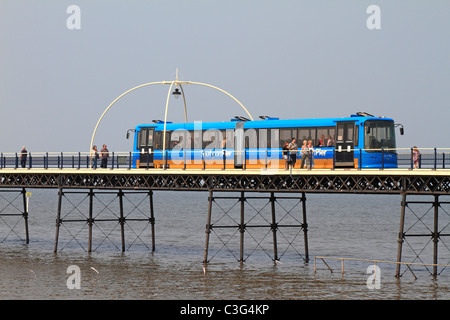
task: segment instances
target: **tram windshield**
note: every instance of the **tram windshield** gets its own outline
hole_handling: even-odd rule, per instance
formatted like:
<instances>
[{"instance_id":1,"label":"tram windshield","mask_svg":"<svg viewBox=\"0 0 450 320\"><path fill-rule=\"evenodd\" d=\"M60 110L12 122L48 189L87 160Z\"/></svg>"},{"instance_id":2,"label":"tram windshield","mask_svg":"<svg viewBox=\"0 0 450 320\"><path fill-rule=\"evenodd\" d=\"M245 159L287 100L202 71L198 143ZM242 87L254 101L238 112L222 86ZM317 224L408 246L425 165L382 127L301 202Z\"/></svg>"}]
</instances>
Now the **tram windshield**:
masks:
<instances>
[{"instance_id":1,"label":"tram windshield","mask_svg":"<svg viewBox=\"0 0 450 320\"><path fill-rule=\"evenodd\" d=\"M394 149L396 148L394 124L392 121L376 120L365 121L365 133L364 148L369 152L379 152L380 150L378 149ZM377 148L378 150L372 150ZM395 152L395 150L390 151Z\"/></svg>"}]
</instances>

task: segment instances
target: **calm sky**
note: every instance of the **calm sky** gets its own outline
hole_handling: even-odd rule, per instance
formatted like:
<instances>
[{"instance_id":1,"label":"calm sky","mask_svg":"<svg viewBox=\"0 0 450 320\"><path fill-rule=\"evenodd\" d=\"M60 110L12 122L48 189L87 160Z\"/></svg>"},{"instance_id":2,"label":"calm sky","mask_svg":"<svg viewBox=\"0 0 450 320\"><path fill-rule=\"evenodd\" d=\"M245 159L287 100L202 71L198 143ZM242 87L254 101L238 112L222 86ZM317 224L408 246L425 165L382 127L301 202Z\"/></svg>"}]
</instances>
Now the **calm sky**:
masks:
<instances>
[{"instance_id":1,"label":"calm sky","mask_svg":"<svg viewBox=\"0 0 450 320\"><path fill-rule=\"evenodd\" d=\"M449 147L450 91L450 2L446 0L385 0L303 0L225 0L159 0L88 0L0 0L0 152L18 152L23 144L31 152L88 151L94 128L101 114L112 101L127 90L144 83L174 79L178 67L180 80L200 82L216 86L235 96L256 119L260 115L272 115L283 119L298 118L341 117L360 111L393 118L405 126L405 135L398 138L397 147ZM153 85L132 92L117 102L104 117L98 129L94 143L98 145L106 143L111 151L130 151L133 143L125 138L127 129L163 118L169 85ZM236 102L221 92L207 87L191 85L185 87L189 121L225 121L245 113ZM184 122L183 100L170 99L168 121ZM379 15L367 10L370 5L379 6ZM379 22L380 29L368 29L368 19L370 27ZM71 5L76 5L80 12L69 10Z\"/></svg>"}]
</instances>

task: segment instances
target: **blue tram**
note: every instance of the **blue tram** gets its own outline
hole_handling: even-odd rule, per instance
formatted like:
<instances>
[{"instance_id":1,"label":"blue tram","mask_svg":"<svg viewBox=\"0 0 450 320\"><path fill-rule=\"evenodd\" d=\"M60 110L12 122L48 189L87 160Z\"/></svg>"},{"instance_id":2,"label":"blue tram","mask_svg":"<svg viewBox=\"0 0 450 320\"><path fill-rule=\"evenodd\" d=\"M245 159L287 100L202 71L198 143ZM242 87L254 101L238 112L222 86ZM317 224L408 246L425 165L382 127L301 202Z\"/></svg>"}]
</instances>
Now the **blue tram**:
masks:
<instances>
[{"instance_id":1,"label":"blue tram","mask_svg":"<svg viewBox=\"0 0 450 320\"><path fill-rule=\"evenodd\" d=\"M394 119L373 116L364 112L359 112L348 117L340 118L298 119L283 120L267 116L260 116L261 120L251 121L242 117L236 117L230 121L216 122L173 123L154 120L152 124L142 124L135 127L133 167L138 168L214 168L218 169L237 168L247 168L251 169L266 168L284 169L286 161L283 157L282 147L286 141L290 142L294 137L298 146L298 156L294 168L298 169L309 164L314 168L397 168L397 161L395 127L399 125L394 123ZM302 163L301 158L303 141L311 141L313 147L307 150L310 155L307 159L310 163ZM403 135L403 126L399 130Z\"/></svg>"}]
</instances>

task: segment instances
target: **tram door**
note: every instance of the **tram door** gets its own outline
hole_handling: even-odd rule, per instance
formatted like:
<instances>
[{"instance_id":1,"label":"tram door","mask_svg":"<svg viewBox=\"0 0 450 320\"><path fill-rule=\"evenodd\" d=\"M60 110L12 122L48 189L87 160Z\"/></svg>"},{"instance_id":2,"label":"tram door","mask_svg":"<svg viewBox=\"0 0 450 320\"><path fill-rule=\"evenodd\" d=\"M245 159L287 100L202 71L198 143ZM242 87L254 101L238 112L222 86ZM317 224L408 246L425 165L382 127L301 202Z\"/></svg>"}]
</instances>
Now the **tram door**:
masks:
<instances>
[{"instance_id":1,"label":"tram door","mask_svg":"<svg viewBox=\"0 0 450 320\"><path fill-rule=\"evenodd\" d=\"M140 153L139 162L139 167L143 168L144 167L153 167L153 151L154 147L153 143L154 139L154 128L141 128L141 131L139 133L139 149Z\"/></svg>"},{"instance_id":2,"label":"tram door","mask_svg":"<svg viewBox=\"0 0 450 320\"><path fill-rule=\"evenodd\" d=\"M337 122L336 133L337 133L336 138L335 161L335 166L348 167L354 167L354 149L355 145L354 138L355 121L343 121Z\"/></svg>"}]
</instances>

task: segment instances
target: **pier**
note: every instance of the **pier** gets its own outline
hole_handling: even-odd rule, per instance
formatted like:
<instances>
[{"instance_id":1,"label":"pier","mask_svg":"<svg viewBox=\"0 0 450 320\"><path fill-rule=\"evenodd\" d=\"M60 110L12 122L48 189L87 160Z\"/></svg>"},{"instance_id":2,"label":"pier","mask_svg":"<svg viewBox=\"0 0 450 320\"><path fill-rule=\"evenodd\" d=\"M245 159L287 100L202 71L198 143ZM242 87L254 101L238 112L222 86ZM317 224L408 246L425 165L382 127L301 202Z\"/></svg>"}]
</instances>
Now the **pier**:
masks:
<instances>
[{"instance_id":1,"label":"pier","mask_svg":"<svg viewBox=\"0 0 450 320\"><path fill-rule=\"evenodd\" d=\"M433 243L433 276L438 275L438 242L450 234L443 229L439 230L439 213L448 213L441 207L449 202L443 201L443 197L450 194L450 170L440 168L418 169L412 170L408 168L392 169L313 169L308 170L234 169L220 170L207 168L195 170L148 168L144 169L118 168L114 166L106 169L75 168L1 168L0 173L0 195L10 192L16 192L24 208L22 214L27 232L26 240L28 243L28 221L29 210L26 200L27 190L35 188L47 188L58 189L58 206L55 210L56 219L55 252L58 250L59 232L61 225L67 227L78 222L88 226L88 240L87 251L92 252L92 228L99 223L112 223L120 227L122 236L121 250L125 252L124 226L134 221L147 223L150 227L152 236L151 250L155 251L155 213L153 207L153 191L191 191L208 192L208 202L205 206L205 248L203 262L209 263L209 239L211 231L226 228L236 229L240 240L240 254L236 259L241 262L245 261L243 247L246 231L252 228L268 228L272 233L273 250L272 259L277 262L280 258L277 246L277 231L286 228L295 228L303 234L303 240L296 239L291 245L304 248L302 258L309 262L307 210L306 202L308 193L363 194L396 194L401 196L397 259L398 265L396 275L401 276L401 268L403 244L406 240L413 237L429 238ZM432 208L434 225L426 227L428 232L417 234L405 230L405 220L414 219L421 220L420 215L406 215L416 203L428 204ZM127 193L143 193L149 206L149 212L139 219L126 219L123 209L123 200ZM218 199L225 199L237 203L234 207L238 210L239 220L235 224L223 225L212 223L214 205ZM120 209L116 217L112 219L103 219L99 216L93 217L93 198L113 194ZM249 198L266 202L271 213L265 225L253 225L245 221ZM83 217L76 219L61 216L67 202L76 207L70 200L66 201L73 194L83 194L89 208ZM287 198L296 199L298 205L290 215L296 215L295 221L288 225L277 222L276 203ZM411 201L409 196L425 196L432 196L434 201ZM0 216L7 213L2 210Z\"/></svg>"}]
</instances>

